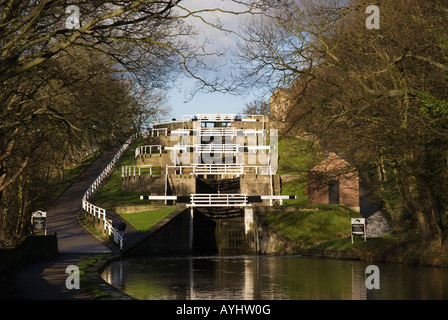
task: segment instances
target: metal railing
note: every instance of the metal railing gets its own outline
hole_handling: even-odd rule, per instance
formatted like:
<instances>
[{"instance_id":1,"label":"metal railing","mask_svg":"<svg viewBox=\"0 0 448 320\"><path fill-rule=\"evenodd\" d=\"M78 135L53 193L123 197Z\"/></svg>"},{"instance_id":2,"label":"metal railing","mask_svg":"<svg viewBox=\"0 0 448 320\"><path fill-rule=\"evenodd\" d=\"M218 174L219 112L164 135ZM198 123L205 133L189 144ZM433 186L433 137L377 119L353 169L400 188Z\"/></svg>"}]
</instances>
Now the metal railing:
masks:
<instances>
[{"instance_id":1,"label":"metal railing","mask_svg":"<svg viewBox=\"0 0 448 320\"><path fill-rule=\"evenodd\" d=\"M200 128L186 129L176 129L171 131L170 134L173 136L188 136L192 135L197 136L222 136L226 137L245 136L252 134L266 134L267 130L265 129L242 129L231 127L226 127L218 128L220 127L212 128L204 128Z\"/></svg>"},{"instance_id":2,"label":"metal railing","mask_svg":"<svg viewBox=\"0 0 448 320\"><path fill-rule=\"evenodd\" d=\"M161 174L161 171L162 167L160 166L148 165L130 165L128 166L122 166L122 178L136 177L140 177L142 175L147 175L148 173L151 177L154 173L154 167L159 173L157 174Z\"/></svg>"},{"instance_id":3,"label":"metal railing","mask_svg":"<svg viewBox=\"0 0 448 320\"><path fill-rule=\"evenodd\" d=\"M161 132L163 132L163 135L166 136L168 135L168 128L150 128L148 129L147 129L144 135L141 135L145 138L147 138L151 136L154 137L154 136L158 137L161 136Z\"/></svg>"},{"instance_id":4,"label":"metal railing","mask_svg":"<svg viewBox=\"0 0 448 320\"><path fill-rule=\"evenodd\" d=\"M111 221L108 220L106 216L106 209L99 207L94 205L88 201L93 194L97 191L107 177L112 173L121 157L124 153L129 147L136 137L136 135L132 135L122 146L118 151L113 158L106 167L86 191L83 196L82 201L82 209L88 213L103 220L104 224L104 229L109 236L113 234L115 243L119 244L121 250L123 247L123 235L117 230L113 227Z\"/></svg>"},{"instance_id":5,"label":"metal railing","mask_svg":"<svg viewBox=\"0 0 448 320\"><path fill-rule=\"evenodd\" d=\"M190 165L183 165L173 166L166 165L166 174L168 174L169 170L173 170L178 174L206 175L240 175L244 174L267 175L271 175L272 171L270 166L262 166L238 164L194 164Z\"/></svg>"},{"instance_id":6,"label":"metal railing","mask_svg":"<svg viewBox=\"0 0 448 320\"><path fill-rule=\"evenodd\" d=\"M147 155L151 156L153 152L153 148L154 149L158 150L159 155L161 155L163 150L162 145L142 145L144 146L140 146L135 149L135 158L139 158L138 157L143 155Z\"/></svg>"},{"instance_id":7,"label":"metal railing","mask_svg":"<svg viewBox=\"0 0 448 320\"><path fill-rule=\"evenodd\" d=\"M238 114L197 114L195 115L183 115L182 118L158 118L153 121L153 125L159 125L173 123L195 121L221 121L225 122L230 121L259 121L264 122L264 115Z\"/></svg>"},{"instance_id":8,"label":"metal railing","mask_svg":"<svg viewBox=\"0 0 448 320\"><path fill-rule=\"evenodd\" d=\"M229 127L225 128L201 128L196 130L196 134L200 136L230 136L235 137L238 133L242 134L244 132L240 129Z\"/></svg>"},{"instance_id":9,"label":"metal railing","mask_svg":"<svg viewBox=\"0 0 448 320\"><path fill-rule=\"evenodd\" d=\"M190 202L189 206L192 207L242 207L249 206L248 198L248 194L190 194Z\"/></svg>"},{"instance_id":10,"label":"metal railing","mask_svg":"<svg viewBox=\"0 0 448 320\"><path fill-rule=\"evenodd\" d=\"M244 151L244 146L240 147L240 145L236 144L216 144L212 143L210 144L196 144L192 146L193 148L193 152L200 153L236 153L241 151L241 147Z\"/></svg>"}]
</instances>

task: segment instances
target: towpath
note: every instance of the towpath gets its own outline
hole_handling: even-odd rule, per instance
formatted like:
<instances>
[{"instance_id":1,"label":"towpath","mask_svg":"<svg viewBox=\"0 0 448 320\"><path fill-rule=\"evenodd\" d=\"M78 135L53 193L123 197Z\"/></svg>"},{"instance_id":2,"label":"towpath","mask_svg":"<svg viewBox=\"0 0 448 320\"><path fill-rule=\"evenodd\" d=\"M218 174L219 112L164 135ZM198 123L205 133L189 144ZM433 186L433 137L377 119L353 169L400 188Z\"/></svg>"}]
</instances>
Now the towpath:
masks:
<instances>
[{"instance_id":1,"label":"towpath","mask_svg":"<svg viewBox=\"0 0 448 320\"><path fill-rule=\"evenodd\" d=\"M118 148L111 148L102 154L84 170L78 179L69 186L47 210L47 234L57 234L59 254L53 258L29 264L20 268L5 279L0 279L0 299L47 300L93 299L93 297L78 289L67 290L65 283L67 278L66 267L70 265L76 265L92 256L104 253L112 253L114 249L95 237L80 225L78 221L78 214L81 209L82 199L84 193L106 166L117 152Z\"/></svg>"}]
</instances>

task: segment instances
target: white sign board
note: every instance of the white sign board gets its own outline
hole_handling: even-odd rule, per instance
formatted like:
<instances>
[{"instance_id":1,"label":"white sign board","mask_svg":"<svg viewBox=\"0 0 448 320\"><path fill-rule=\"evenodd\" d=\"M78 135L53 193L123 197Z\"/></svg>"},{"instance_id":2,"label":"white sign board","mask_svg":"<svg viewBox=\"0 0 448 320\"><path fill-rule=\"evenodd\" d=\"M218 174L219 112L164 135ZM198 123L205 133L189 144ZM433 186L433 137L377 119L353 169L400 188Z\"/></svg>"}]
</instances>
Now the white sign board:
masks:
<instances>
[{"instance_id":1,"label":"white sign board","mask_svg":"<svg viewBox=\"0 0 448 320\"><path fill-rule=\"evenodd\" d=\"M33 212L31 218L31 223L34 230L37 231L41 232L43 231L46 236L46 212L38 211L37 212Z\"/></svg>"},{"instance_id":2,"label":"white sign board","mask_svg":"<svg viewBox=\"0 0 448 320\"><path fill-rule=\"evenodd\" d=\"M366 229L365 218L351 218L351 235L352 245L353 243L353 235L359 235L364 236L364 241L366 241Z\"/></svg>"}]
</instances>

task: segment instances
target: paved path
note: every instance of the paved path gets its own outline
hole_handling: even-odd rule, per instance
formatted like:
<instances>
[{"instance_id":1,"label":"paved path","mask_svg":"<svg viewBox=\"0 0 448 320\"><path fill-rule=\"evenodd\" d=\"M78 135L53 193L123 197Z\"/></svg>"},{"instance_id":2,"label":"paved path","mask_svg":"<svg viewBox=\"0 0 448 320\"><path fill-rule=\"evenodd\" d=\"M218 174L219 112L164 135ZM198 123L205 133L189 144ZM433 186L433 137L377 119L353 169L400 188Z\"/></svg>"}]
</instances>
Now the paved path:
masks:
<instances>
[{"instance_id":1,"label":"paved path","mask_svg":"<svg viewBox=\"0 0 448 320\"><path fill-rule=\"evenodd\" d=\"M85 192L114 156L117 150L114 148L104 153L91 164L81 175L58 199L51 207L47 209L47 234L57 234L58 242L58 248L60 253L89 253L94 254L111 252L110 248L106 246L94 237L78 223L78 214L82 207L82 198Z\"/></svg>"},{"instance_id":2,"label":"paved path","mask_svg":"<svg viewBox=\"0 0 448 320\"><path fill-rule=\"evenodd\" d=\"M53 258L24 266L6 279L0 279L0 299L64 300L79 299L94 299L80 290L68 290L64 284L68 276L65 272L67 266L76 265L92 256L102 253L111 253L112 249L96 238L83 228L79 223L77 217L81 207L83 194L113 157L118 149L112 148L101 155L82 173L79 179L70 185L67 189L47 210L47 234L57 234L59 255Z\"/></svg>"}]
</instances>

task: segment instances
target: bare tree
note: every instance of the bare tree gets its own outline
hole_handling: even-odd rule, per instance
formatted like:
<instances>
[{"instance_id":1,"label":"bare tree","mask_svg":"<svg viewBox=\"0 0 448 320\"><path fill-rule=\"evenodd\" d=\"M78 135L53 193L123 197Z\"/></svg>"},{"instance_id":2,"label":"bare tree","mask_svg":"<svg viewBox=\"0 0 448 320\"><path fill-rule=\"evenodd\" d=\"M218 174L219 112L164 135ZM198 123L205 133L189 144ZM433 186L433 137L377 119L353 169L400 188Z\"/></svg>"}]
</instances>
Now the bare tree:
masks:
<instances>
[{"instance_id":1,"label":"bare tree","mask_svg":"<svg viewBox=\"0 0 448 320\"><path fill-rule=\"evenodd\" d=\"M381 10L381 29L367 29L365 22L368 16L365 3L361 1L350 1L342 7L338 1L305 1L287 1L284 5L259 22L255 21L247 30L246 38L251 42L241 46L243 61L249 68L244 76L248 79L248 83L265 83L276 86L295 85L294 107L288 117L291 127L298 127L315 135L323 147L329 151L337 151L360 169L389 209L409 213L410 222L415 221L424 239L442 241L446 235L447 226L444 216L447 203L447 164L446 151L448 144L446 108L447 104L446 75L446 25L442 22L446 6L442 0L427 5L419 1L381 1L376 4Z\"/></svg>"},{"instance_id":2,"label":"bare tree","mask_svg":"<svg viewBox=\"0 0 448 320\"><path fill-rule=\"evenodd\" d=\"M266 101L262 100L255 100L246 104L246 105L243 111L244 114L267 115L269 114L269 105Z\"/></svg>"},{"instance_id":3,"label":"bare tree","mask_svg":"<svg viewBox=\"0 0 448 320\"><path fill-rule=\"evenodd\" d=\"M156 113L160 113L165 105L163 91L178 74L185 74L198 80L199 87L214 90L229 90L218 83L220 79L206 79L199 74L201 70L214 70L209 58L219 56L220 52L209 48L208 39L192 41L200 32L190 23L191 19L199 20L223 32L233 32L224 28L217 20L205 18L210 13L241 15L258 10L265 2L228 0L240 6L238 10L224 10L219 7L192 9L181 0L134 0L130 1L118 0L73 1L51 0L44 1L30 0L0 1L0 225L0 241L8 241L13 244L29 233L29 215L36 206L37 199L44 197L56 173L80 153L109 146L140 130Z\"/></svg>"}]
</instances>

